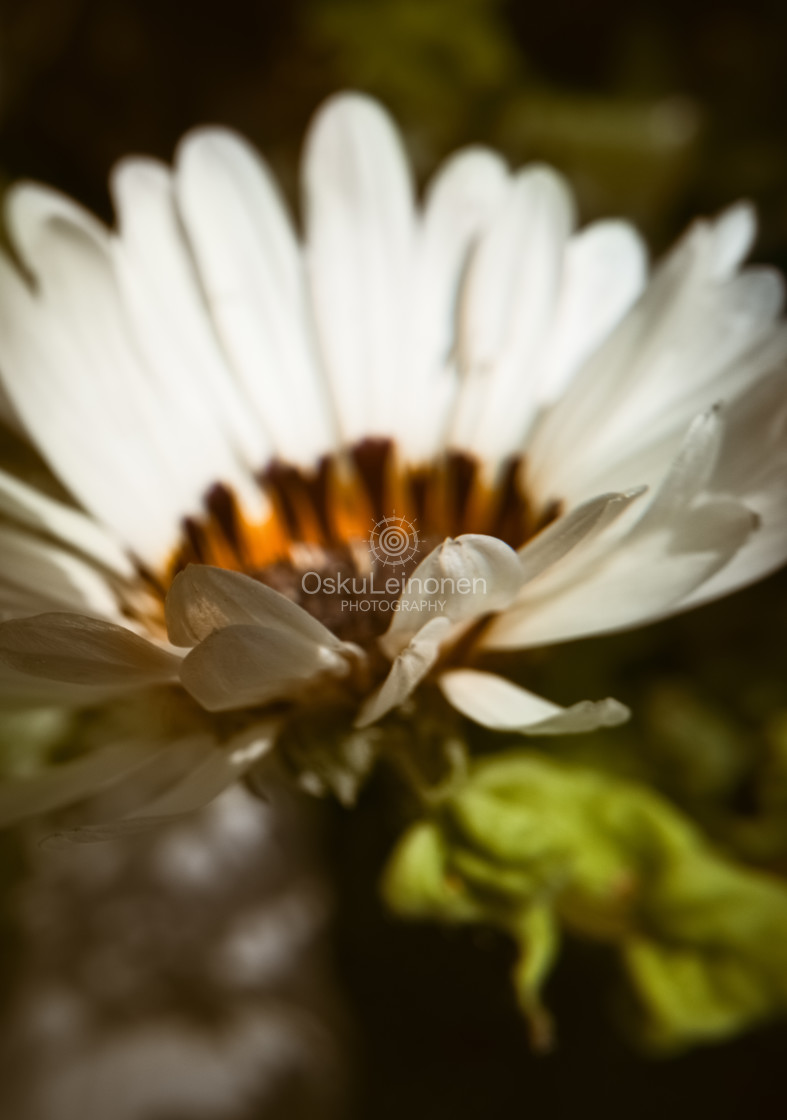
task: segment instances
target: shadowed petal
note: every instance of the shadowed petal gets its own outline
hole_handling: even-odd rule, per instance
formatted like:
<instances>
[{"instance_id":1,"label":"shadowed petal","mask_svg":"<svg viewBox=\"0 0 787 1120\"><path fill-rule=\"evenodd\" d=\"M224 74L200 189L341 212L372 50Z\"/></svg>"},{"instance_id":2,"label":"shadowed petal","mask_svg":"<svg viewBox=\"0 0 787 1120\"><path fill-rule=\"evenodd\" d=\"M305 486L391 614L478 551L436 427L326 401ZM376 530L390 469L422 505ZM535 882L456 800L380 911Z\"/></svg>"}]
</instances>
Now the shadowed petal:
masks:
<instances>
[{"instance_id":1,"label":"shadowed petal","mask_svg":"<svg viewBox=\"0 0 787 1120\"><path fill-rule=\"evenodd\" d=\"M446 618L433 618L420 629L409 644L395 659L384 683L362 706L355 723L355 727L365 727L379 719L393 709L401 705L413 692L432 668L439 656L441 643L452 631L452 623Z\"/></svg>"},{"instance_id":2,"label":"shadowed petal","mask_svg":"<svg viewBox=\"0 0 787 1120\"><path fill-rule=\"evenodd\" d=\"M53 700L60 703L68 694L70 686L75 686L75 698L84 703L89 697L104 698L138 688L177 680L180 659L122 627L102 620L63 612L11 620L0 624L0 696L13 699L15 686L38 697L45 696L50 685Z\"/></svg>"},{"instance_id":3,"label":"shadowed petal","mask_svg":"<svg viewBox=\"0 0 787 1120\"><path fill-rule=\"evenodd\" d=\"M273 629L291 631L314 642L327 646L340 646L340 641L332 633L301 607L266 585L244 574L206 565L190 565L175 577L166 600L166 619L170 640L177 646L194 646L209 636L213 631L232 625L257 624Z\"/></svg>"},{"instance_id":4,"label":"shadowed petal","mask_svg":"<svg viewBox=\"0 0 787 1120\"><path fill-rule=\"evenodd\" d=\"M342 676L349 670L348 662L340 653L297 632L262 626L234 625L216 630L190 652L184 660L181 671L182 682L191 695L208 711L224 711L265 704L294 695L311 679L326 672Z\"/></svg>"}]
</instances>

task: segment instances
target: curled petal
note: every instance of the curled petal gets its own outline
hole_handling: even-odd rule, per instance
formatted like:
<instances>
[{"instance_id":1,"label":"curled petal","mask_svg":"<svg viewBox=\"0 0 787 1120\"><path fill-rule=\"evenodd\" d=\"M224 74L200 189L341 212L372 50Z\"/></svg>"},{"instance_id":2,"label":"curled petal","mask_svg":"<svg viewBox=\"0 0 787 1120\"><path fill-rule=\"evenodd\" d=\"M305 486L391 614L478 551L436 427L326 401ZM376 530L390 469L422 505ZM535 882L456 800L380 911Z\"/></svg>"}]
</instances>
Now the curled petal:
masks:
<instances>
[{"instance_id":1,"label":"curled petal","mask_svg":"<svg viewBox=\"0 0 787 1120\"><path fill-rule=\"evenodd\" d=\"M400 601L400 607L383 641L386 650L393 653L401 649L410 636L424 625L424 615L428 619L437 615L455 623L465 623L508 606L513 601L523 582L523 575L518 554L498 538L468 533L456 539L448 538L423 560L408 579Z\"/></svg>"},{"instance_id":2,"label":"curled petal","mask_svg":"<svg viewBox=\"0 0 787 1120\"><path fill-rule=\"evenodd\" d=\"M396 658L384 683L362 706L355 723L356 727L364 727L376 721L406 700L421 682L435 663L439 655L441 643L452 630L451 622L445 618L434 618L418 631L409 644Z\"/></svg>"},{"instance_id":3,"label":"curled petal","mask_svg":"<svg viewBox=\"0 0 787 1120\"><path fill-rule=\"evenodd\" d=\"M438 679L442 691L452 705L473 721L495 730L517 732L529 735L559 735L585 732L618 725L629 718L629 710L617 701L609 698L598 702L583 701L566 709L560 707L494 674L466 669L457 669L445 673Z\"/></svg>"}]
</instances>

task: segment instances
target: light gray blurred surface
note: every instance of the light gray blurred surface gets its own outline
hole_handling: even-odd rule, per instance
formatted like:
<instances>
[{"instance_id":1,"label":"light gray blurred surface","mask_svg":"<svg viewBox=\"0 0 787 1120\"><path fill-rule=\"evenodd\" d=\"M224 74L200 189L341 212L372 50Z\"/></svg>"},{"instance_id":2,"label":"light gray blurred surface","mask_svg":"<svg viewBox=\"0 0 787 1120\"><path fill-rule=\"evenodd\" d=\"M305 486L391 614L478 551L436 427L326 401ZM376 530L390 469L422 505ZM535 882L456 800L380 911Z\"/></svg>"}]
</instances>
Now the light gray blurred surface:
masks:
<instances>
[{"instance_id":1,"label":"light gray blurred surface","mask_svg":"<svg viewBox=\"0 0 787 1120\"><path fill-rule=\"evenodd\" d=\"M201 813L151 832L90 844L31 841L30 868L13 899L13 918L19 934L20 954L11 1009L3 1022L0 1115L6 1120L309 1120L341 1115L343 1018L330 982L325 942L331 907L315 852L318 842L306 803L279 788L263 802L236 786Z\"/></svg>"}]
</instances>

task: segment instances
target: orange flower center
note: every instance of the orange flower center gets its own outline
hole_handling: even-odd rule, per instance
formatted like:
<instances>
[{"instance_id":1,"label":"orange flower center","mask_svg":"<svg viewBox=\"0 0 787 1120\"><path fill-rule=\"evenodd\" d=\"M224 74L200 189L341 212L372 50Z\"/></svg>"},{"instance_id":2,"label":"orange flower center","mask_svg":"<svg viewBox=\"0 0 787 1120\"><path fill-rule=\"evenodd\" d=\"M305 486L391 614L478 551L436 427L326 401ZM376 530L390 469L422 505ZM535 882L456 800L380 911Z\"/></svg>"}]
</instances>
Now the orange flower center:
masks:
<instances>
[{"instance_id":1,"label":"orange flower center","mask_svg":"<svg viewBox=\"0 0 787 1120\"><path fill-rule=\"evenodd\" d=\"M264 519L252 522L245 517L232 491L219 483L205 497L205 516L184 519L182 541L160 583L165 592L177 572L190 563L208 564L249 574L285 594L349 640L362 640L384 630L388 617L380 612L341 611L341 596L315 594L304 589L304 573L316 573L305 586L315 588L318 576L339 577L348 596L365 594L363 582L379 564L381 548L389 553L383 557L384 575L406 577L440 541L466 533L492 534L517 549L559 514L557 502L544 509L533 509L526 493L523 458L512 458L491 482L483 477L478 461L454 451L430 467L401 467L391 440L363 440L343 455L323 458L311 473L274 461L257 479L268 502Z\"/></svg>"}]
</instances>

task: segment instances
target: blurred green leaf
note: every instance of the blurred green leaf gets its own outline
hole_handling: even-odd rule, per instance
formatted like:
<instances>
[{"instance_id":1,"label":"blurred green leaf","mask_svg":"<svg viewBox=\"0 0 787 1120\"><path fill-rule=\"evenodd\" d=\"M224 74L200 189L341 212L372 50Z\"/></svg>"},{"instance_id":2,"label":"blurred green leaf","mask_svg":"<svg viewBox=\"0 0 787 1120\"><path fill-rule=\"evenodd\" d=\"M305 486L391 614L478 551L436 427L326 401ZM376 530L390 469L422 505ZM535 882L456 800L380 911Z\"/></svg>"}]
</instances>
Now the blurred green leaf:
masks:
<instances>
[{"instance_id":1,"label":"blurred green leaf","mask_svg":"<svg viewBox=\"0 0 787 1120\"><path fill-rule=\"evenodd\" d=\"M468 115L521 78L523 61L505 25L502 0L379 0L372 5L365 0L311 0L305 11L305 33L321 52L328 54L342 79L382 98L417 142L437 141L439 147L455 143L467 129Z\"/></svg>"},{"instance_id":2,"label":"blurred green leaf","mask_svg":"<svg viewBox=\"0 0 787 1120\"><path fill-rule=\"evenodd\" d=\"M22 777L34 773L42 767L49 756L57 750L67 739L74 727L74 717L72 712L58 708L40 708L0 714L0 774L1 778Z\"/></svg>"},{"instance_id":3,"label":"blurred green leaf","mask_svg":"<svg viewBox=\"0 0 787 1120\"><path fill-rule=\"evenodd\" d=\"M514 979L537 1044L547 1044L550 1028L539 995L557 953L558 929L611 944L618 950L641 1009L641 1035L652 1048L674 1049L728 1035L787 1010L787 884L727 860L667 801L640 785L518 751L474 764L466 784L447 796L430 819L415 826L398 845L384 877L384 894L392 908L403 915L455 922L488 922L505 930L516 940L520 951Z\"/></svg>"}]
</instances>

